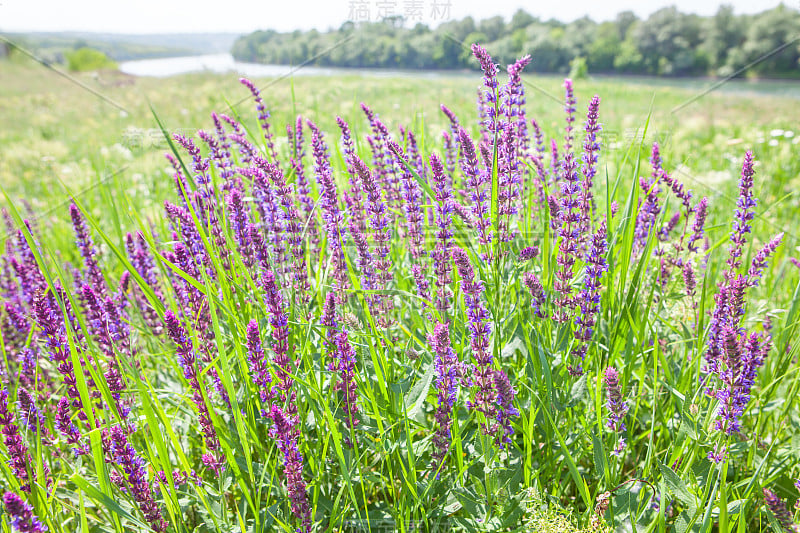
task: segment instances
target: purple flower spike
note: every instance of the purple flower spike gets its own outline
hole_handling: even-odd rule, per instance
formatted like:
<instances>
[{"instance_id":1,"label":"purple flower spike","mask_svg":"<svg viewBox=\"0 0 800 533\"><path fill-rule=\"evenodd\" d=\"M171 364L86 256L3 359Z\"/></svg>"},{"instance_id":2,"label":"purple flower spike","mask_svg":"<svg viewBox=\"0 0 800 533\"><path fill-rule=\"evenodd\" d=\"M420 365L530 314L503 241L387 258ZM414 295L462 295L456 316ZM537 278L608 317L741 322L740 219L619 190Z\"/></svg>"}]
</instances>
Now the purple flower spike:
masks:
<instances>
[{"instance_id":1,"label":"purple flower spike","mask_svg":"<svg viewBox=\"0 0 800 533\"><path fill-rule=\"evenodd\" d=\"M580 245L580 237L579 224L581 219L580 202L579 197L582 188L578 178L577 165L572 152L568 152L562 164L561 197L558 203L558 223L559 247L556 262L559 267L554 285L555 289L558 294L557 304L552 318L557 322L562 323L569 321L570 315L576 304L576 300L572 295L572 280L574 275L573 268L578 257Z\"/></svg>"},{"instance_id":2,"label":"purple flower spike","mask_svg":"<svg viewBox=\"0 0 800 533\"><path fill-rule=\"evenodd\" d=\"M794 525L792 514L788 511L784 502L773 492L769 489L765 487L763 491L765 502L768 507L785 531L789 533L793 533L797 531L797 529Z\"/></svg>"},{"instance_id":3,"label":"purple flower spike","mask_svg":"<svg viewBox=\"0 0 800 533\"><path fill-rule=\"evenodd\" d=\"M687 249L692 252L696 253L698 249L696 242L704 237L704 228L707 215L708 201L707 197L703 197L694 208L695 217L691 229L692 229L692 233L687 244Z\"/></svg>"},{"instance_id":4,"label":"purple flower spike","mask_svg":"<svg viewBox=\"0 0 800 533\"><path fill-rule=\"evenodd\" d=\"M387 286L393 277L391 260L389 256L391 245L391 231L388 214L388 209L381 193L379 184L367 165L355 155L354 164L367 196L366 206L368 214L370 228L374 242L374 261L376 272L376 283L383 286ZM375 307L375 311L380 323L384 325L389 324L387 315L392 305L392 300L383 295L375 295L372 301Z\"/></svg>"},{"instance_id":5,"label":"purple flower spike","mask_svg":"<svg viewBox=\"0 0 800 533\"><path fill-rule=\"evenodd\" d=\"M151 485L147 478L147 469L144 461L136 452L132 445L128 442L126 434L121 427L116 426L111 429L111 443L115 462L121 467L125 475L123 479L124 486L139 506L146 520L155 531L160 532L166 531L168 524L163 518L159 505L155 502Z\"/></svg>"},{"instance_id":6,"label":"purple flower spike","mask_svg":"<svg viewBox=\"0 0 800 533\"><path fill-rule=\"evenodd\" d=\"M320 202L333 263L333 283L336 293L338 303L343 303L346 298L346 290L349 284L349 278L343 249L345 241L344 217L340 209L338 191L330 164L329 157L321 132L312 127L312 144L315 163L315 171L321 195Z\"/></svg>"},{"instance_id":7,"label":"purple flower spike","mask_svg":"<svg viewBox=\"0 0 800 533\"><path fill-rule=\"evenodd\" d=\"M252 379L258 390L262 402L267 404L271 399L271 385L272 381L269 369L268 361L263 349L257 321L252 319L247 328L247 334L248 360Z\"/></svg>"},{"instance_id":8,"label":"purple flower spike","mask_svg":"<svg viewBox=\"0 0 800 533\"><path fill-rule=\"evenodd\" d=\"M580 315L575 319L576 327L574 335L580 344L571 355L582 360L585 356L589 342L592 337L598 314L600 310L600 291L601 287L600 278L608 269L605 257L607 248L606 225L604 220L595 234L592 235L585 257L585 264L584 287L577 296L577 302L580 308ZM583 371L580 363L570 365L570 373L574 375L581 375Z\"/></svg>"},{"instance_id":9,"label":"purple flower spike","mask_svg":"<svg viewBox=\"0 0 800 533\"><path fill-rule=\"evenodd\" d=\"M748 272L748 286L758 286L761 277L766 266L767 261L770 255L772 255L780 244L785 233L782 232L777 235L760 250L752 260L750 268Z\"/></svg>"},{"instance_id":10,"label":"purple flower spike","mask_svg":"<svg viewBox=\"0 0 800 533\"><path fill-rule=\"evenodd\" d=\"M43 524L33 512L33 508L18 495L10 491L4 493L3 500L6 512L9 515L12 528L21 533L41 533L49 531L47 526Z\"/></svg>"},{"instance_id":11,"label":"purple flower spike","mask_svg":"<svg viewBox=\"0 0 800 533\"><path fill-rule=\"evenodd\" d=\"M422 211L422 193L409 168L410 164L400 146L395 141L388 141L388 149L393 155L400 169L400 173L403 189L403 207L406 218L406 228L412 257L418 258L423 250L423 233L424 217Z\"/></svg>"},{"instance_id":12,"label":"purple flower spike","mask_svg":"<svg viewBox=\"0 0 800 533\"><path fill-rule=\"evenodd\" d=\"M248 88L253 95L256 105L256 109L258 113L258 119L262 129L264 131L264 135L271 158L274 163L278 163L278 157L274 146L273 135L271 131L269 122L270 114L264 103L259 90L251 80L241 77L240 82Z\"/></svg>"},{"instance_id":13,"label":"purple flower spike","mask_svg":"<svg viewBox=\"0 0 800 533\"><path fill-rule=\"evenodd\" d=\"M452 294L448 287L451 282L451 275L452 265L450 248L451 250L453 233L451 229L453 206L452 190L441 161L436 155L432 154L430 158L430 164L436 203L435 209L436 219L436 243L434 250L430 252L433 261L436 278L436 307L442 319L446 324L449 305Z\"/></svg>"},{"instance_id":14,"label":"purple flower spike","mask_svg":"<svg viewBox=\"0 0 800 533\"><path fill-rule=\"evenodd\" d=\"M6 447L12 472L14 473L20 482L22 490L26 492L30 492L30 482L28 476L28 467L33 463L27 447L24 443L18 427L15 422L14 414L9 411L8 400L8 392L4 389L0 387L0 432Z\"/></svg>"},{"instance_id":15,"label":"purple flower spike","mask_svg":"<svg viewBox=\"0 0 800 533\"><path fill-rule=\"evenodd\" d=\"M428 301L430 300L430 293L429 291L430 285L425 271L419 264L414 264L411 269L413 278L416 286L418 295L424 300ZM423 309L427 306L427 302L423 301L421 304Z\"/></svg>"},{"instance_id":16,"label":"purple flower spike","mask_svg":"<svg viewBox=\"0 0 800 533\"><path fill-rule=\"evenodd\" d=\"M504 371L500 370L494 370L493 375L494 384L497 392L496 425L491 432L495 434L495 440L502 450L507 445L512 444L511 436L514 432L511 422L512 418L520 415L519 410L513 406L513 403L516 391L511 385L508 377Z\"/></svg>"},{"instance_id":17,"label":"purple flower spike","mask_svg":"<svg viewBox=\"0 0 800 533\"><path fill-rule=\"evenodd\" d=\"M232 228L242 259L243 263L247 269L252 268L255 262L254 254L248 230L249 218L249 209L245 206L241 191L234 188L226 198L226 200L230 214L229 218Z\"/></svg>"},{"instance_id":18,"label":"purple flower spike","mask_svg":"<svg viewBox=\"0 0 800 533\"><path fill-rule=\"evenodd\" d=\"M521 250L518 256L518 261L523 262L529 261L533 259L538 256L539 250L537 246L529 246L531 247L526 247Z\"/></svg>"},{"instance_id":19,"label":"purple flower spike","mask_svg":"<svg viewBox=\"0 0 800 533\"><path fill-rule=\"evenodd\" d=\"M574 121L575 123L576 100L574 96L573 83L571 79L568 78L564 80L565 94L565 105L564 109L566 113L566 119L565 136L564 151L565 155L569 154L572 150L574 137L573 138Z\"/></svg>"},{"instance_id":20,"label":"purple flower spike","mask_svg":"<svg viewBox=\"0 0 800 533\"><path fill-rule=\"evenodd\" d=\"M352 428L359 424L359 420L357 417L359 411L357 403L358 399L357 386L355 379L356 365L356 353L351 344L346 331L343 329L336 333L334 339L335 345L334 360L330 365L329 369L337 374L338 380L331 390L335 391L339 391L343 394L344 409L348 419L348 426Z\"/></svg>"},{"instance_id":21,"label":"purple flower spike","mask_svg":"<svg viewBox=\"0 0 800 533\"><path fill-rule=\"evenodd\" d=\"M51 436L49 431L45 424L46 420L44 412L37 407L34 396L24 388L21 387L17 389L18 398L17 402L19 409L20 417L24 425L34 436L38 434L46 441L50 440Z\"/></svg>"},{"instance_id":22,"label":"purple flower spike","mask_svg":"<svg viewBox=\"0 0 800 533\"><path fill-rule=\"evenodd\" d=\"M91 237L83 217L78 207L72 202L69 208L74 230L76 235L76 240L77 246L86 266L88 279L100 297L105 297L108 293L107 283L97 261L98 254Z\"/></svg>"},{"instance_id":23,"label":"purple flower spike","mask_svg":"<svg viewBox=\"0 0 800 533\"><path fill-rule=\"evenodd\" d=\"M209 159L203 158L201 152L192 139L180 134L176 134L172 136L192 157L192 170L196 173L193 177L196 184L201 188L201 194L206 198L212 197L211 186L211 178L209 174ZM187 189L185 192L189 192Z\"/></svg>"},{"instance_id":24,"label":"purple flower spike","mask_svg":"<svg viewBox=\"0 0 800 533\"><path fill-rule=\"evenodd\" d=\"M606 388L607 398L606 406L609 411L607 426L612 430L619 433L624 433L626 429L624 418L628 410L628 404L623 400L619 382L619 374L615 367L608 367L604 374L604 379Z\"/></svg>"},{"instance_id":25,"label":"purple flower spike","mask_svg":"<svg viewBox=\"0 0 800 533\"><path fill-rule=\"evenodd\" d=\"M387 127L378 119L373 111L365 104L361 102L361 108L367 117L373 134L367 137L373 156L373 165L375 169L375 177L377 182L385 191L387 203L392 207L400 207L400 193L392 157L388 152L389 132Z\"/></svg>"},{"instance_id":26,"label":"purple flower spike","mask_svg":"<svg viewBox=\"0 0 800 533\"><path fill-rule=\"evenodd\" d=\"M281 400L289 403L288 408L291 415L297 411L293 403L294 393L291 389L294 382L291 373L293 369L289 347L289 340L290 334L287 315L284 309L284 301L278 289L273 271L267 271L262 274L261 283L265 293L265 301L269 316L269 320L272 330L272 349L274 353L273 361L278 367L278 377L279 381L275 386Z\"/></svg>"},{"instance_id":27,"label":"purple flower spike","mask_svg":"<svg viewBox=\"0 0 800 533\"><path fill-rule=\"evenodd\" d=\"M585 128L584 152L582 157L583 163L581 168L584 179L581 188L580 204L581 208L581 228L584 232L588 231L590 222L590 212L592 208L592 191L593 181L597 171L598 156L600 148L600 144L597 135L603 128L598 121L598 112L600 100L599 96L595 95L589 103Z\"/></svg>"},{"instance_id":28,"label":"purple flower spike","mask_svg":"<svg viewBox=\"0 0 800 533\"><path fill-rule=\"evenodd\" d=\"M497 78L498 68L489 54L483 47L477 44L473 44L471 48L473 54L479 62L481 68L484 73L483 83L486 88L483 95L483 108L482 113L486 118L485 126L488 132L492 134L498 131L498 123L499 115L497 90L498 86Z\"/></svg>"},{"instance_id":29,"label":"purple flower spike","mask_svg":"<svg viewBox=\"0 0 800 533\"><path fill-rule=\"evenodd\" d=\"M213 453L219 451L219 440L203 395L196 363L196 358L192 342L178 319L172 311L165 311L165 323L168 336L177 346L178 361L183 369L184 376L189 382L192 392L193 401L198 410L201 429L208 449ZM212 454L213 460L207 463L218 475L222 460L214 458Z\"/></svg>"},{"instance_id":30,"label":"purple flower spike","mask_svg":"<svg viewBox=\"0 0 800 533\"><path fill-rule=\"evenodd\" d=\"M292 265L295 288L300 292L303 302L310 297L308 293L310 289L303 242L303 226L302 217L296 206L293 196L291 186L287 184L283 171L276 165L265 165L264 169L269 177L283 209L282 217L284 221L287 239L293 259Z\"/></svg>"},{"instance_id":31,"label":"purple flower spike","mask_svg":"<svg viewBox=\"0 0 800 533\"><path fill-rule=\"evenodd\" d=\"M731 238L733 245L730 250L727 262L730 271L725 276L729 279L741 265L741 258L746 239L746 235L752 231L751 222L755 216L754 208L758 204L753 195L753 188L754 164L752 152L747 151L744 159L739 187L739 197L732 227Z\"/></svg>"},{"instance_id":32,"label":"purple flower spike","mask_svg":"<svg viewBox=\"0 0 800 533\"><path fill-rule=\"evenodd\" d=\"M308 499L305 481L303 477L303 458L299 451L297 443L298 430L296 417L283 411L279 406L273 405L270 412L270 417L273 422L273 426L270 430L270 434L276 441L277 446L283 456L283 471L290 499L292 512L301 525L296 531L306 533L311 531L311 509Z\"/></svg>"},{"instance_id":33,"label":"purple flower spike","mask_svg":"<svg viewBox=\"0 0 800 533\"><path fill-rule=\"evenodd\" d=\"M496 392L492 369L493 357L490 343L491 329L488 312L482 302L481 297L484 291L483 282L475 279L474 270L466 252L460 248L453 248L453 259L461 281L461 287L464 294L464 303L468 319L468 328L470 332L472 353L475 360L475 369L473 379L473 383L475 387L474 400L469 406L484 414L487 420L493 419L496 414L496 408L494 404L496 399ZM483 431L490 432L491 428L485 426Z\"/></svg>"},{"instance_id":34,"label":"purple flower spike","mask_svg":"<svg viewBox=\"0 0 800 533\"><path fill-rule=\"evenodd\" d=\"M448 326L442 323L437 323L432 334L428 334L428 342L435 353L435 384L437 391L438 402L435 416L437 427L433 440L434 451L432 468L438 477L451 443L452 412L455 405L458 387L458 359L451 347Z\"/></svg>"},{"instance_id":35,"label":"purple flower spike","mask_svg":"<svg viewBox=\"0 0 800 533\"><path fill-rule=\"evenodd\" d=\"M741 418L750 399L750 391L754 383L758 368L763 365L764 359L771 346L770 338L759 333L748 334L742 323L745 313L745 294L747 288L756 284L766 266L767 259L779 245L782 235L778 235L763 248L754 258L747 275L736 272L741 266L741 258L747 235L751 230L750 223L754 216L753 209L757 203L752 193L754 172L752 154L746 152L740 183L740 193L730 238L732 243L723 280L715 297L716 303L709 326L708 347L705 356L706 364L704 371L709 374L715 374L719 379L719 384L709 384L705 393L718 400L717 429L728 435L741 431Z\"/></svg>"},{"instance_id":36,"label":"purple flower spike","mask_svg":"<svg viewBox=\"0 0 800 533\"><path fill-rule=\"evenodd\" d=\"M695 274L694 269L690 261L686 261L682 268L682 272L686 291L686 295L693 299L694 299L696 292L696 278ZM693 306L697 305L693 300Z\"/></svg>"},{"instance_id":37,"label":"purple flower spike","mask_svg":"<svg viewBox=\"0 0 800 533\"><path fill-rule=\"evenodd\" d=\"M85 444L81 444L81 435L77 426L71 421L70 412L70 402L66 397L62 397L59 401L55 417L55 427L64 437L69 445L73 446L73 451L76 456L81 455L85 455L89 453L89 449Z\"/></svg>"},{"instance_id":38,"label":"purple flower spike","mask_svg":"<svg viewBox=\"0 0 800 533\"><path fill-rule=\"evenodd\" d=\"M491 219L489 207L489 197L487 189L489 178L487 171L479 168L477 154L472 140L464 128L460 128L459 135L461 147L461 167L465 175L465 184L469 192L472 202L471 211L478 230L478 242L486 247L492 240Z\"/></svg>"},{"instance_id":39,"label":"purple flower spike","mask_svg":"<svg viewBox=\"0 0 800 533\"><path fill-rule=\"evenodd\" d=\"M531 295L531 306L536 317L543 318L545 315L543 308L545 301L545 295L543 285L537 276L531 272L526 272L523 276L523 282L528 289Z\"/></svg>"}]
</instances>

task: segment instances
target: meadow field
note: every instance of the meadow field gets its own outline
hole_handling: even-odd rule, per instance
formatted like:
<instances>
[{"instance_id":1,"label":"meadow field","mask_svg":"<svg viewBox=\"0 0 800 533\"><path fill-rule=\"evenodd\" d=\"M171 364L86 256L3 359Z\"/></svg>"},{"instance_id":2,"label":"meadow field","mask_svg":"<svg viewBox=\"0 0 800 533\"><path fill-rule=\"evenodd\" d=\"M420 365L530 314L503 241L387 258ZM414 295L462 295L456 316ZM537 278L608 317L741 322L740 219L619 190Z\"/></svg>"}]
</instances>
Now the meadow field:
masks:
<instances>
[{"instance_id":1,"label":"meadow field","mask_svg":"<svg viewBox=\"0 0 800 533\"><path fill-rule=\"evenodd\" d=\"M496 74L484 56L484 71L436 78L306 77L252 80L268 112L257 110L254 93L234 75L201 74L139 79L108 71L74 75L94 93L18 56L0 62L0 180L5 227L1 265L0 454L1 530L70 532L452 531L712 531L717 532L794 531L800 493L800 416L798 410L800 331L800 100L758 89L729 92L610 78L574 80L574 103L562 77Z\"/></svg>"}]
</instances>

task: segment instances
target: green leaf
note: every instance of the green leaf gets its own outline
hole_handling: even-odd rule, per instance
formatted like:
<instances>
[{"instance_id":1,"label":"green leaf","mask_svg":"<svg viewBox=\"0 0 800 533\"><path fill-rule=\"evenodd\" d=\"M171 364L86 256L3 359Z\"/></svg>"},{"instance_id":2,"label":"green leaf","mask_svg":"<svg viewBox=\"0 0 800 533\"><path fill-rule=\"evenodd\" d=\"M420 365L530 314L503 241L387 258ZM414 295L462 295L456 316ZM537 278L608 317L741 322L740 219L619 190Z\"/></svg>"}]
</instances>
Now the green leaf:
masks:
<instances>
[{"instance_id":1,"label":"green leaf","mask_svg":"<svg viewBox=\"0 0 800 533\"><path fill-rule=\"evenodd\" d=\"M424 374L420 380L415 383L405 400L405 405L407 412L407 416L416 419L422 414L422 407L426 400L433 378L435 371L435 366L432 361L428 366Z\"/></svg>"},{"instance_id":2,"label":"green leaf","mask_svg":"<svg viewBox=\"0 0 800 533\"><path fill-rule=\"evenodd\" d=\"M661 472L665 482L671 493L683 503L693 509L697 509L697 504L695 496L690 492L683 480L679 477L677 473L668 466L661 463L657 463Z\"/></svg>"}]
</instances>

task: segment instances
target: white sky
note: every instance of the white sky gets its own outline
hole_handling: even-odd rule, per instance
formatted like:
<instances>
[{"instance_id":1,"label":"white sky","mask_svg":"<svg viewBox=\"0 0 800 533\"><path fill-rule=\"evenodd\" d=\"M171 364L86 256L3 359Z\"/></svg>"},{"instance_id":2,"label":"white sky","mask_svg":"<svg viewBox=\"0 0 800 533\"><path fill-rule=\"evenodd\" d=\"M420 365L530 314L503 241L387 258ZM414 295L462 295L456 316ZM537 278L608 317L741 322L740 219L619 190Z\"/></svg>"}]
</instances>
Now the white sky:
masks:
<instances>
[{"instance_id":1,"label":"white sky","mask_svg":"<svg viewBox=\"0 0 800 533\"><path fill-rule=\"evenodd\" d=\"M407 9L421 13L421 21L434 26L443 21L471 16L477 20L496 15L508 17L519 8L544 19L554 18L568 22L587 14L596 21L613 19L619 11L632 10L641 18L667 5L676 5L680 11L705 15L714 14L721 2L733 5L736 13L755 13L779 5L779 0L625 0L536 0L525 2L509 0L304 0L105 0L0 0L0 31L83 31L129 33L200 32L248 32L258 29L275 29L281 31L316 28L322 30L339 26L348 19L368 16L376 20L380 11L404 14ZM796 8L800 7L800 0L785 0L785 4Z\"/></svg>"}]
</instances>

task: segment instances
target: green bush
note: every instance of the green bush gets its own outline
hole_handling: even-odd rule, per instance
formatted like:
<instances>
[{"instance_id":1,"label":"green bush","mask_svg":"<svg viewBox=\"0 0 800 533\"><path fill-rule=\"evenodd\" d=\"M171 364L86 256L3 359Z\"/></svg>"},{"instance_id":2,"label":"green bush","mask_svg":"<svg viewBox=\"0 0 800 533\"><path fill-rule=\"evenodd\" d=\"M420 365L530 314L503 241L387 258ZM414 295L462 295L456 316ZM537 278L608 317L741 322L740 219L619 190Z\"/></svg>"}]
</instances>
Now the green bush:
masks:
<instances>
[{"instance_id":1,"label":"green bush","mask_svg":"<svg viewBox=\"0 0 800 533\"><path fill-rule=\"evenodd\" d=\"M73 51L65 52L65 56L69 70L74 71L89 71L103 69L117 69L117 64L103 52L87 47L82 47Z\"/></svg>"},{"instance_id":2,"label":"green bush","mask_svg":"<svg viewBox=\"0 0 800 533\"><path fill-rule=\"evenodd\" d=\"M584 79L588 77L588 68L586 58L582 57L575 57L570 63L570 72L569 77L574 80L577 79Z\"/></svg>"}]
</instances>

